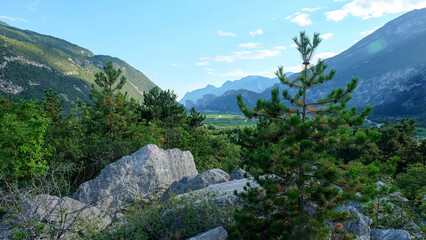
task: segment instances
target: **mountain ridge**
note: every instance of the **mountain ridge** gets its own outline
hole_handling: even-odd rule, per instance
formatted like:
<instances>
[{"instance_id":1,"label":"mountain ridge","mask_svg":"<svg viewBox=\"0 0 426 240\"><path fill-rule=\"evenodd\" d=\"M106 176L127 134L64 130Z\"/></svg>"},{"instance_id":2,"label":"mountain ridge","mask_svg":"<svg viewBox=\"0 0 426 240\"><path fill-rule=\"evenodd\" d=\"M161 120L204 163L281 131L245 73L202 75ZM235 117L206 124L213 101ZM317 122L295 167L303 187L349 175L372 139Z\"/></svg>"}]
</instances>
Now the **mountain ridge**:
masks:
<instances>
[{"instance_id":1,"label":"mountain ridge","mask_svg":"<svg viewBox=\"0 0 426 240\"><path fill-rule=\"evenodd\" d=\"M337 71L332 81L326 83L308 92L308 101L323 98L330 90L339 87L345 87L354 75L359 78L357 89L348 105L364 108L368 103L376 107L371 116L408 116L415 117L420 115L420 122L426 122L424 118L426 97L426 41L422 41L426 38L426 8L412 11L390 21L376 31L360 40L348 49L337 55L324 61L328 66L326 72L333 68ZM212 110L230 112L240 112L235 107L223 108L217 106L228 106L217 102L224 101L230 101L229 96L218 96L212 103L204 102L202 107L193 104L197 110ZM257 98L270 99L271 86L262 93L250 94L242 90L238 92L254 98L246 101L248 106L253 107ZM276 83L273 87L284 89L287 87Z\"/></svg>"},{"instance_id":2,"label":"mountain ridge","mask_svg":"<svg viewBox=\"0 0 426 240\"><path fill-rule=\"evenodd\" d=\"M201 99L206 94L212 94L216 96L219 96L223 94L227 91L230 90L247 89L259 93L263 91L274 84L280 81L276 78L271 78L255 75L250 75L245 77L238 80L232 80L234 81L229 80L224 83L219 87L214 86L209 84L203 88L194 90L186 93L182 99L179 102L187 107L188 103L190 105L194 104L197 100Z\"/></svg>"},{"instance_id":3,"label":"mountain ridge","mask_svg":"<svg viewBox=\"0 0 426 240\"><path fill-rule=\"evenodd\" d=\"M122 91L128 91L129 96L142 101L142 92L147 91L156 85L140 71L134 68L121 59L105 55L95 55L89 50L62 39L28 30L24 30L11 26L0 24L0 92L7 97L23 98L25 99L36 98L40 99L44 94L45 89L51 88L58 92L65 100L65 108L69 109L75 102L77 98L87 101L90 90L90 85L94 83L94 74L103 71L103 67L109 61L113 62L114 66L123 70L123 74L128 79Z\"/></svg>"}]
</instances>

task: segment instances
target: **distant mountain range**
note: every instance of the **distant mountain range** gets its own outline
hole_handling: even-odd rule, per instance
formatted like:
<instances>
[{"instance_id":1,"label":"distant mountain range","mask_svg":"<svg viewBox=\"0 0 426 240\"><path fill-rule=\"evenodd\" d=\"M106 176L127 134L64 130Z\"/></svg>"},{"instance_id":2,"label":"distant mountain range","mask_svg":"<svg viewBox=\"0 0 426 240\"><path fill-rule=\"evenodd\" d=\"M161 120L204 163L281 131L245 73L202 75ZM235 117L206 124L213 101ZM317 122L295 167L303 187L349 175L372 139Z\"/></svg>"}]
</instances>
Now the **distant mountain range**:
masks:
<instances>
[{"instance_id":1,"label":"distant mountain range","mask_svg":"<svg viewBox=\"0 0 426 240\"><path fill-rule=\"evenodd\" d=\"M64 106L67 110L71 107L77 98L87 100L90 89L90 84L94 82L94 74L103 70L103 66L109 61L113 62L114 66L122 69L124 74L127 78L127 82L124 87L123 90L128 92L130 96L136 99L142 99L142 92L147 91L156 85L142 73L118 58L102 55L95 55L90 51L69 42L53 37L26 30L22 30L11 26L0 21L0 93L5 96L9 97L29 99L41 98L44 94L44 90L51 88L58 92L65 101Z\"/></svg>"},{"instance_id":2,"label":"distant mountain range","mask_svg":"<svg viewBox=\"0 0 426 240\"><path fill-rule=\"evenodd\" d=\"M367 36L345 51L325 61L328 65L328 69L335 69L337 72L332 81L325 84L308 92L309 100L321 98L333 88L340 87L346 87L346 83L354 76L359 78L358 85L349 104L363 108L368 104L374 105L373 116L410 117L416 117L425 123L426 112L426 8L409 12L389 22L371 34ZM226 92L222 95L217 97L205 96L193 105L198 110L207 110L233 112L239 112L235 95L242 94L248 106L254 106L258 98L270 99L271 87L260 93L242 89ZM273 87L285 88L282 84L277 84Z\"/></svg>"},{"instance_id":3,"label":"distant mountain range","mask_svg":"<svg viewBox=\"0 0 426 240\"><path fill-rule=\"evenodd\" d=\"M204 88L199 89L189 92L187 92L184 96L179 102L183 104L188 107L188 106L193 105L198 101L196 100L202 99L204 95L209 94L216 95L214 96L219 96L223 94L227 91L232 90L244 89L259 93L279 82L278 78L270 78L259 76L248 76L238 80L233 81L227 80L221 87L216 87L212 85L208 85Z\"/></svg>"}]
</instances>

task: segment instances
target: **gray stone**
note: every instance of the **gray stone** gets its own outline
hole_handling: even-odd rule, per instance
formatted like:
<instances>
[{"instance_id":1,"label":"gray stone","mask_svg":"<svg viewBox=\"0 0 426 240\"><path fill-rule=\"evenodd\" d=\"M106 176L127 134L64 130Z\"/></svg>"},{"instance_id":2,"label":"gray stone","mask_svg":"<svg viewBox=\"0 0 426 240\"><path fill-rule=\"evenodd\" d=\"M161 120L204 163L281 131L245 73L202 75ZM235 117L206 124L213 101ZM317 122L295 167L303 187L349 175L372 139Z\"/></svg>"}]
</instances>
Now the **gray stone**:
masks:
<instances>
[{"instance_id":1,"label":"gray stone","mask_svg":"<svg viewBox=\"0 0 426 240\"><path fill-rule=\"evenodd\" d=\"M23 201L21 205L22 209L19 213L13 215L13 217L6 217L0 227L0 236L4 237L9 235L20 228L20 225L26 226L34 221L37 222L43 222L54 228L64 230L63 235L71 235L77 232L83 232L88 228L101 230L111 223L110 217L101 213L101 212L98 208L84 204L76 200L66 197L61 198L45 194L40 194ZM17 229L11 229L4 223L13 222L18 224Z\"/></svg>"},{"instance_id":2,"label":"gray stone","mask_svg":"<svg viewBox=\"0 0 426 240\"><path fill-rule=\"evenodd\" d=\"M178 195L179 194L188 192L201 189L211 185L229 181L231 177L227 173L220 169L212 169L205 172L194 177L195 178L184 177L179 181L172 184L163 195L163 199L167 199L170 194Z\"/></svg>"},{"instance_id":3,"label":"gray stone","mask_svg":"<svg viewBox=\"0 0 426 240\"><path fill-rule=\"evenodd\" d=\"M153 144L151 144L144 147L133 154L122 158L116 162L110 164L102 170L100 175L94 179L80 185L74 196L75 199L87 204L92 204L102 210L107 210L113 212L117 210L122 206L133 201L134 199L139 197L143 198L155 194L161 195L173 182L181 179L185 176L192 177L196 176L198 172L195 167L192 154L188 151L183 152L178 149L163 150Z\"/></svg>"},{"instance_id":4,"label":"gray stone","mask_svg":"<svg viewBox=\"0 0 426 240\"><path fill-rule=\"evenodd\" d=\"M360 213L355 207L346 205L345 206L341 206L337 208L337 211L348 211L350 214L355 215L359 218L358 219L354 221L348 221L343 223L343 226L349 233L358 235L357 240L369 240L370 238L370 230L371 232L370 226L372 222L372 219Z\"/></svg>"},{"instance_id":5,"label":"gray stone","mask_svg":"<svg viewBox=\"0 0 426 240\"><path fill-rule=\"evenodd\" d=\"M112 221L117 222L126 222L125 219L125 215L123 213L117 212L111 215L112 219Z\"/></svg>"},{"instance_id":6,"label":"gray stone","mask_svg":"<svg viewBox=\"0 0 426 240\"><path fill-rule=\"evenodd\" d=\"M228 238L228 234L226 230L221 226L218 227L203 233L197 235L186 240L225 240Z\"/></svg>"},{"instance_id":7,"label":"gray stone","mask_svg":"<svg viewBox=\"0 0 426 240\"><path fill-rule=\"evenodd\" d=\"M390 194L390 198L393 200L394 200L402 202L409 202L409 200L403 196L404 195L400 192L394 192Z\"/></svg>"},{"instance_id":8,"label":"gray stone","mask_svg":"<svg viewBox=\"0 0 426 240\"><path fill-rule=\"evenodd\" d=\"M230 175L231 178L230 181L235 180L239 180L245 178L244 174L246 173L245 171L240 168L238 168L235 172Z\"/></svg>"},{"instance_id":9,"label":"gray stone","mask_svg":"<svg viewBox=\"0 0 426 240\"><path fill-rule=\"evenodd\" d=\"M396 230L392 229L390 230L376 229L372 229L371 232L370 237L371 235L371 240L410 240L410 236L408 232L404 230Z\"/></svg>"},{"instance_id":10,"label":"gray stone","mask_svg":"<svg viewBox=\"0 0 426 240\"><path fill-rule=\"evenodd\" d=\"M379 181L375 183L379 188L384 187L382 186L386 186L388 185L380 181Z\"/></svg>"},{"instance_id":11,"label":"gray stone","mask_svg":"<svg viewBox=\"0 0 426 240\"><path fill-rule=\"evenodd\" d=\"M347 205L350 206L354 207L355 208L360 212L364 211L364 209L361 203L357 201L349 200Z\"/></svg>"},{"instance_id":12,"label":"gray stone","mask_svg":"<svg viewBox=\"0 0 426 240\"><path fill-rule=\"evenodd\" d=\"M92 225L95 224L98 229L103 229L112 222L109 216L104 216L98 208L84 204L74 199L67 197L60 198L58 197L45 194L41 194L26 200L23 203L23 217L34 219L38 219L53 223L57 223L65 220L65 226L69 226L76 222L82 221Z\"/></svg>"},{"instance_id":13,"label":"gray stone","mask_svg":"<svg viewBox=\"0 0 426 240\"><path fill-rule=\"evenodd\" d=\"M255 187L259 187L259 184L253 180L250 180L245 178L238 180L230 181L208 186L205 188L190 192L181 194L176 196L176 198L183 198L181 197L189 198L193 197L197 198L201 198L205 197L215 201L216 203L220 204L224 204L231 207L237 207L241 203L239 197L233 193L237 190L237 193L245 192L244 188L249 181L250 186Z\"/></svg>"}]
</instances>

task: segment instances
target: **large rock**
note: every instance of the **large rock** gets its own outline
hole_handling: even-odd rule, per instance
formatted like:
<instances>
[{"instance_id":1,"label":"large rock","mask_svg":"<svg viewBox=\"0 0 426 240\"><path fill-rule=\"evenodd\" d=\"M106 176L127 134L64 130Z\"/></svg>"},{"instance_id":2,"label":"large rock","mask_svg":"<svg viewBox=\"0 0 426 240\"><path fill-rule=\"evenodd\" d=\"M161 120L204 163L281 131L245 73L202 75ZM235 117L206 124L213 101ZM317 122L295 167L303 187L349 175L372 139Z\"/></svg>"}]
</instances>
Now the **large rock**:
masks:
<instances>
[{"instance_id":1,"label":"large rock","mask_svg":"<svg viewBox=\"0 0 426 240\"><path fill-rule=\"evenodd\" d=\"M371 235L371 240L410 240L410 236L408 232L404 230L396 230L392 229L390 230L376 229L372 229L371 232L370 237Z\"/></svg>"},{"instance_id":2,"label":"large rock","mask_svg":"<svg viewBox=\"0 0 426 240\"><path fill-rule=\"evenodd\" d=\"M241 202L239 197L233 193L237 190L237 193L245 192L244 188L249 181L250 186L255 187L259 187L259 184L253 180L250 180L245 178L238 180L230 181L208 186L202 189L182 194L176 196L176 198L196 198L200 199L204 198L208 198L212 200L218 204L223 204L230 207L238 207Z\"/></svg>"},{"instance_id":3,"label":"large rock","mask_svg":"<svg viewBox=\"0 0 426 240\"><path fill-rule=\"evenodd\" d=\"M80 185L74 196L78 200L87 204L92 204L102 210L115 211L125 204L130 202L137 197L145 197L154 194L161 194L175 181L181 180L184 176L193 177L198 174L194 163L192 154L188 151L183 152L178 149L163 150L155 145L151 144L142 148L132 155L126 156L104 168L99 176L94 179Z\"/></svg>"},{"instance_id":4,"label":"large rock","mask_svg":"<svg viewBox=\"0 0 426 240\"><path fill-rule=\"evenodd\" d=\"M235 172L230 175L231 177L230 181L235 180L239 180L245 178L246 171L242 170L244 169L238 168ZM251 178L248 174L247 172L247 178Z\"/></svg>"},{"instance_id":5,"label":"large rock","mask_svg":"<svg viewBox=\"0 0 426 240\"><path fill-rule=\"evenodd\" d=\"M228 238L228 234L226 230L221 226L220 226L203 233L201 233L186 240L225 240Z\"/></svg>"},{"instance_id":6,"label":"large rock","mask_svg":"<svg viewBox=\"0 0 426 240\"><path fill-rule=\"evenodd\" d=\"M0 235L7 235L1 237L6 237L14 232L18 230L33 229L34 225L41 222L45 223L53 229L61 230L63 235L71 235L77 232L85 231L85 229L94 229L101 230L111 223L111 218L101 212L98 208L84 204L74 199L67 197L60 198L58 197L45 194L40 194L23 201L21 205L21 211L5 218L3 224L0 224ZM10 222L17 223L16 229L10 229L11 225L4 224ZM48 234L42 232L39 234Z\"/></svg>"},{"instance_id":7,"label":"large rock","mask_svg":"<svg viewBox=\"0 0 426 240\"><path fill-rule=\"evenodd\" d=\"M208 186L220 183L230 181L230 175L222 170L220 169L212 169L196 176L192 179L186 176L179 181L173 183L167 190L163 195L163 199L167 198L169 194L179 195L179 194L197 190L204 188Z\"/></svg>"},{"instance_id":8,"label":"large rock","mask_svg":"<svg viewBox=\"0 0 426 240\"><path fill-rule=\"evenodd\" d=\"M348 211L350 214L355 215L359 218L358 219L354 221L348 221L343 223L343 226L349 233L358 235L357 240L370 240L370 233L371 231L370 226L372 222L372 219L366 216L361 213L353 206L352 206L344 205L346 206L341 206L337 208L337 211Z\"/></svg>"}]
</instances>

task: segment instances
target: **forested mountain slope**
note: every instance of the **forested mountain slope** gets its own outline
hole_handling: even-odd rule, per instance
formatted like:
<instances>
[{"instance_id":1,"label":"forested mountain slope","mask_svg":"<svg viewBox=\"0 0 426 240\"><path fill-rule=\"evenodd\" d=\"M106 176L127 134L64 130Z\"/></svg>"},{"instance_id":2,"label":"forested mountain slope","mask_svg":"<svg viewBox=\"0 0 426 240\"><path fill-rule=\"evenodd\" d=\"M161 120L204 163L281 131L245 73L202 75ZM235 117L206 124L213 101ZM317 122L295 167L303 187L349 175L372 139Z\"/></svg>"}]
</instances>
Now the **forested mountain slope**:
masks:
<instances>
[{"instance_id":1,"label":"forested mountain slope","mask_svg":"<svg viewBox=\"0 0 426 240\"><path fill-rule=\"evenodd\" d=\"M64 40L30 31L16 28L0 22L0 92L7 97L22 98L41 98L44 94L44 90L51 88L58 92L65 101L65 108L70 108L77 98L83 99L87 99L90 87L90 84L94 82L94 74L102 71L102 67L109 61L113 62L115 67L121 68L127 78L127 82L123 90L128 92L130 96L136 99L142 99L142 92L147 91L156 85L141 72L120 59L114 57L101 55L95 55L90 51Z\"/></svg>"}]
</instances>

